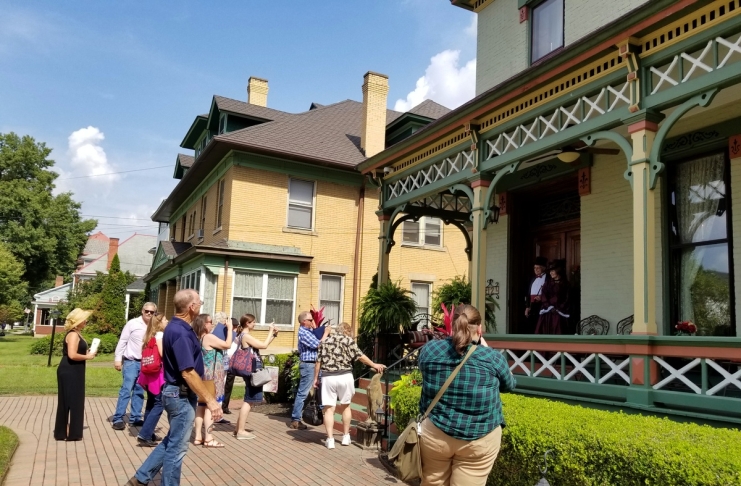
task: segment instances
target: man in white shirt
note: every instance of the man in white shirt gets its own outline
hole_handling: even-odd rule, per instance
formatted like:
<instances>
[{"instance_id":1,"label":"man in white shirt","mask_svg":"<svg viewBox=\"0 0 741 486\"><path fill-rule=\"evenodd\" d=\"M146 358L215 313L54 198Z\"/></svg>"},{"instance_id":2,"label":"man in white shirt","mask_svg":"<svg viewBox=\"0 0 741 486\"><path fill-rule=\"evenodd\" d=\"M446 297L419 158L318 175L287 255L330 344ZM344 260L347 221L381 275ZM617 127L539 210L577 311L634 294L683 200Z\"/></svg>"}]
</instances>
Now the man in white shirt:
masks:
<instances>
[{"instance_id":1,"label":"man in white shirt","mask_svg":"<svg viewBox=\"0 0 741 486\"><path fill-rule=\"evenodd\" d=\"M147 327L157 310L157 306L151 302L143 304L142 315L127 322L123 329L115 351L114 368L123 373L123 382L120 390L115 412L112 419L114 430L125 430L123 419L130 400L131 408L129 416L129 425L134 426L143 426L142 411L144 400L144 389L137 382L140 373L143 341Z\"/></svg>"},{"instance_id":2,"label":"man in white shirt","mask_svg":"<svg viewBox=\"0 0 741 486\"><path fill-rule=\"evenodd\" d=\"M525 312L526 322L525 333L529 334L533 334L536 326L541 308L541 302L542 288L547 279L546 269L548 262L547 258L540 256L535 258L534 267L534 276L530 282L528 295L526 299L526 307Z\"/></svg>"}]
</instances>

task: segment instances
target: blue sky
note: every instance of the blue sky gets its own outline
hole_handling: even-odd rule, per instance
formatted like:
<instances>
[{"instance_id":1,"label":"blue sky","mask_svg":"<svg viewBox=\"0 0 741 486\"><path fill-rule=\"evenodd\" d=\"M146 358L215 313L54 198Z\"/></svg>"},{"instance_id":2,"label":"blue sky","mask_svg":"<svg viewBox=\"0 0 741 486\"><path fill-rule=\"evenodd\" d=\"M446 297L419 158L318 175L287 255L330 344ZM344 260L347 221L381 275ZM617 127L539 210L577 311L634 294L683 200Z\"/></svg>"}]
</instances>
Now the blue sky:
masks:
<instances>
[{"instance_id":1,"label":"blue sky","mask_svg":"<svg viewBox=\"0 0 741 486\"><path fill-rule=\"evenodd\" d=\"M452 108L474 96L476 29L474 14L451 6L447 0L402 0L258 2L254 1L65 2L32 0L3 2L0 31L0 133L28 134L52 147L60 190L71 190L83 205L82 214L99 217L99 229L109 235L123 238L134 232L155 234L157 228L147 219L175 185L172 175L176 155L181 141L195 115L207 112L214 94L245 100L247 79L251 75L269 79L268 107L293 112L305 111L313 101L324 104L350 98L360 100L362 76L368 69L390 75L389 108L407 109L429 97Z\"/></svg>"}]
</instances>

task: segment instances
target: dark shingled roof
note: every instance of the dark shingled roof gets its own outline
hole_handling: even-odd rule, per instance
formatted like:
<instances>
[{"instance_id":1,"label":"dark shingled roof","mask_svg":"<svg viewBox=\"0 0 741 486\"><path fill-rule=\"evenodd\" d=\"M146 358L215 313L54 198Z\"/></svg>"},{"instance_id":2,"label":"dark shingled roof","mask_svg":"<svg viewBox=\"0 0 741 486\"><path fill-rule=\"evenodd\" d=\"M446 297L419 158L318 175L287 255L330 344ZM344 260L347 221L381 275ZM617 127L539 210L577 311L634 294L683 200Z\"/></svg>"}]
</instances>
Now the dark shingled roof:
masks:
<instances>
[{"instance_id":1,"label":"dark shingled roof","mask_svg":"<svg viewBox=\"0 0 741 486\"><path fill-rule=\"evenodd\" d=\"M451 111L450 109L431 100L426 100L421 103L407 112L409 113L433 119L439 118L445 115Z\"/></svg>"},{"instance_id":2,"label":"dark shingled roof","mask_svg":"<svg viewBox=\"0 0 741 486\"><path fill-rule=\"evenodd\" d=\"M146 286L146 284L143 279L144 278L139 278L133 282L126 287L126 290L141 291L145 290Z\"/></svg>"},{"instance_id":3,"label":"dark shingled roof","mask_svg":"<svg viewBox=\"0 0 741 486\"><path fill-rule=\"evenodd\" d=\"M192 165L194 161L194 157L189 155L183 154L178 154L178 158L177 158L181 166L185 168L190 168Z\"/></svg>"},{"instance_id":4,"label":"dark shingled roof","mask_svg":"<svg viewBox=\"0 0 741 486\"><path fill-rule=\"evenodd\" d=\"M367 159L360 149L360 141L362 117L362 103L350 100L316 108L306 112L288 116L275 121L250 127L214 137L216 141L237 143L242 146L274 151L297 156L327 161L343 166L353 167ZM403 114L395 111L387 110L387 124Z\"/></svg>"},{"instance_id":5,"label":"dark shingled roof","mask_svg":"<svg viewBox=\"0 0 741 486\"><path fill-rule=\"evenodd\" d=\"M264 120L276 120L290 116L292 115L289 113L253 104L216 95L214 97L217 107L220 111L225 111L243 115Z\"/></svg>"},{"instance_id":6,"label":"dark shingled roof","mask_svg":"<svg viewBox=\"0 0 741 486\"><path fill-rule=\"evenodd\" d=\"M182 242L162 241L161 243L164 253L169 257L173 258L181 254L186 251L192 246L191 243Z\"/></svg>"}]
</instances>

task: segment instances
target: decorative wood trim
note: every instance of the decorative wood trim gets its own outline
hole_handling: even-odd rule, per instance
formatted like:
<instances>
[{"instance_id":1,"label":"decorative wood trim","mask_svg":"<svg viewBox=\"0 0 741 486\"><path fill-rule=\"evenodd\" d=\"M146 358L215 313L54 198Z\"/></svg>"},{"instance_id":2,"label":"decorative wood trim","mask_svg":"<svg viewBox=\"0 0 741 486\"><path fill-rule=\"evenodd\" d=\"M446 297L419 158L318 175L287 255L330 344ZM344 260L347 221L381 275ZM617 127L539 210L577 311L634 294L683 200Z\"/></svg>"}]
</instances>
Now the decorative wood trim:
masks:
<instances>
[{"instance_id":1,"label":"decorative wood trim","mask_svg":"<svg viewBox=\"0 0 741 486\"><path fill-rule=\"evenodd\" d=\"M591 194L591 167L586 167L578 169L578 192L580 196L585 196Z\"/></svg>"},{"instance_id":2,"label":"decorative wood trim","mask_svg":"<svg viewBox=\"0 0 741 486\"><path fill-rule=\"evenodd\" d=\"M729 155L731 159L735 159L741 157L741 135L736 135L729 138L729 143L728 147L729 151Z\"/></svg>"},{"instance_id":3,"label":"decorative wood trim","mask_svg":"<svg viewBox=\"0 0 741 486\"><path fill-rule=\"evenodd\" d=\"M526 21L530 19L529 18L529 8L526 6L524 6L519 9L519 23L527 22Z\"/></svg>"},{"instance_id":4,"label":"decorative wood trim","mask_svg":"<svg viewBox=\"0 0 741 486\"><path fill-rule=\"evenodd\" d=\"M499 198L498 205L500 209L499 213L501 217L508 214L508 194L506 191L499 194Z\"/></svg>"}]
</instances>

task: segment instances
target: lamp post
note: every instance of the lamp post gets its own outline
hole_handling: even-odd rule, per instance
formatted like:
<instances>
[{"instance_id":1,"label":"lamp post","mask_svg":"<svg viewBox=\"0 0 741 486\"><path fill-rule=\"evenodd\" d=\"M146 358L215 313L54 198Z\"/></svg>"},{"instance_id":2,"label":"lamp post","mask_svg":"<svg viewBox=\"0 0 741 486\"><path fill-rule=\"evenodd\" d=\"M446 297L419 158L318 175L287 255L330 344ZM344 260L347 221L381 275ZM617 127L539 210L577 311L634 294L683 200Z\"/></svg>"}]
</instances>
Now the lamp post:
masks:
<instances>
[{"instance_id":1,"label":"lamp post","mask_svg":"<svg viewBox=\"0 0 741 486\"><path fill-rule=\"evenodd\" d=\"M29 308L26 308L25 307L24 312L26 315L26 320L24 324L24 331L27 332L28 330L31 311Z\"/></svg>"},{"instance_id":2,"label":"lamp post","mask_svg":"<svg viewBox=\"0 0 741 486\"><path fill-rule=\"evenodd\" d=\"M52 326L51 339L49 353L47 366L50 367L54 344L55 334L56 321L60 315L59 310L55 308L51 311L49 315L52 320Z\"/></svg>"}]
</instances>

